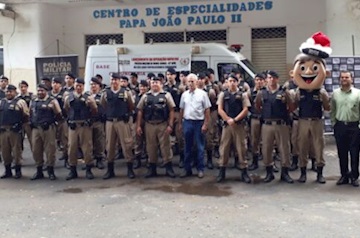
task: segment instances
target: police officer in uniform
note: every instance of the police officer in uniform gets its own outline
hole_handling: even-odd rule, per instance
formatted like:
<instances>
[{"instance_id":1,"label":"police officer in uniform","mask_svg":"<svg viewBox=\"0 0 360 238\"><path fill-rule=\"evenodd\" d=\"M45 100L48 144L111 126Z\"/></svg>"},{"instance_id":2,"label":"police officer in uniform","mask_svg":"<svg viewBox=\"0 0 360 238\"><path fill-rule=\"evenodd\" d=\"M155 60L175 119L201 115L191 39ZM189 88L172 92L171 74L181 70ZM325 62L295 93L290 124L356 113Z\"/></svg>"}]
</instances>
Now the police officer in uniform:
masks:
<instances>
[{"instance_id":1,"label":"police officer in uniform","mask_svg":"<svg viewBox=\"0 0 360 238\"><path fill-rule=\"evenodd\" d=\"M149 166L148 171L145 177L148 178L157 176L156 165L157 161L158 147L159 145L166 170L166 175L174 179L175 175L172 167L171 156L171 152L170 135L174 127L174 111L175 103L169 92L164 92L162 89L162 83L159 77L154 77L151 81L151 91L147 92L140 100L139 104L137 106L138 110L137 125L137 133L140 137L143 133L141 126L143 118L145 121L145 125L146 147L149 158Z\"/></svg>"},{"instance_id":2,"label":"police officer in uniform","mask_svg":"<svg viewBox=\"0 0 360 238\"><path fill-rule=\"evenodd\" d=\"M52 89L52 80L48 77L43 77L42 76L41 81L40 83L46 85L48 89L48 91L51 91Z\"/></svg>"},{"instance_id":3,"label":"police officer in uniform","mask_svg":"<svg viewBox=\"0 0 360 238\"><path fill-rule=\"evenodd\" d=\"M65 75L65 86L62 88L67 92L71 92L75 90L74 86L75 80L75 76L71 73L69 73Z\"/></svg>"},{"instance_id":4,"label":"police officer in uniform","mask_svg":"<svg viewBox=\"0 0 360 238\"><path fill-rule=\"evenodd\" d=\"M273 162L274 164L272 153L274 146L274 139L280 151L282 168L281 175L281 181L284 181L288 183L294 183L288 172L290 164L290 147L289 140L290 142L289 121L289 112L293 111L294 105L291 99L288 91L284 89L278 84L279 80L278 74L274 71L269 70L267 73L267 87L259 92L255 100L257 110L261 111L263 120L262 131L262 153L267 173L264 179L265 183L271 182L274 178L273 171Z\"/></svg>"},{"instance_id":5,"label":"police officer in uniform","mask_svg":"<svg viewBox=\"0 0 360 238\"><path fill-rule=\"evenodd\" d=\"M180 122L178 121L180 109L179 106L182 93L185 91L185 87L176 82L176 70L173 68L168 68L166 73L167 81L164 85L163 90L170 93L175 103L174 114L175 119L174 123L175 129L175 134L177 142L176 147L177 145L177 151L179 151L179 155L180 159L179 162L179 166L181 169L184 165L184 137L182 131L178 130Z\"/></svg>"},{"instance_id":6,"label":"police officer in uniform","mask_svg":"<svg viewBox=\"0 0 360 238\"><path fill-rule=\"evenodd\" d=\"M0 78L0 99L2 99L6 97L6 86L8 85L8 81L9 81L7 77L3 75L1 75Z\"/></svg>"},{"instance_id":7,"label":"police officer in uniform","mask_svg":"<svg viewBox=\"0 0 360 238\"><path fill-rule=\"evenodd\" d=\"M251 183L251 180L247 172L247 162L245 158L245 151L241 150L245 147L240 144L245 142L245 124L244 120L248 113L248 109L251 105L247 95L238 89L238 78L234 75L230 75L228 79L229 85L230 86L228 90L220 93L218 100L218 112L222 119L225 123L222 131L222 135L220 143L220 148L219 173L217 178L217 182L222 182L225 178L225 174L226 168L229 158L231 144L234 143L237 150L240 163L240 168L242 172L240 179L246 183Z\"/></svg>"},{"instance_id":8,"label":"police officer in uniform","mask_svg":"<svg viewBox=\"0 0 360 238\"><path fill-rule=\"evenodd\" d=\"M86 166L86 179L93 179L94 177L91 170L93 166L93 160L92 156L93 148L91 137L92 139L92 115L95 115L97 112L97 106L95 100L88 93L84 93L84 80L78 77L75 81L75 90L67 95L65 99L64 106L68 116L68 123L69 131L68 138L69 142L68 143L69 147L68 151L69 157L70 171L66 179L67 180L74 179L78 177L76 166L77 166L77 153L79 146L83 152Z\"/></svg>"},{"instance_id":9,"label":"police officer in uniform","mask_svg":"<svg viewBox=\"0 0 360 238\"><path fill-rule=\"evenodd\" d=\"M32 139L33 145L32 150L34 159L36 163L37 171L32 178L32 180L35 180L44 178L43 169L44 161L43 154L45 151L46 158L47 170L50 181L56 179L54 172L55 159L56 145L55 146L56 138L56 132L55 121L62 119L61 109L58 101L54 98L48 95L48 89L47 85L43 84L39 84L37 88L37 97L31 101L30 106L30 120L32 131Z\"/></svg>"},{"instance_id":10,"label":"police officer in uniform","mask_svg":"<svg viewBox=\"0 0 360 238\"><path fill-rule=\"evenodd\" d=\"M21 147L22 127L23 122L27 122L29 119L29 109L25 101L17 97L16 86L9 84L6 88L6 98L1 99L0 104L0 126L1 140L2 156L4 160L5 172L3 176L1 176L2 179L12 177L11 165L14 160L15 163L15 178L17 179L22 177L21 171L22 149Z\"/></svg>"},{"instance_id":11,"label":"police officer in uniform","mask_svg":"<svg viewBox=\"0 0 360 238\"><path fill-rule=\"evenodd\" d=\"M261 131L261 113L258 112L255 107L255 99L257 95L264 87L264 83L266 76L263 74L257 74L254 79L255 83L255 87L251 90L251 97L250 101L252 105L251 105L250 110L251 114L250 117L250 137L252 152L252 159L253 157L252 163L248 168L249 171L257 170L258 166L258 162L260 154Z\"/></svg>"},{"instance_id":12,"label":"police officer in uniform","mask_svg":"<svg viewBox=\"0 0 360 238\"><path fill-rule=\"evenodd\" d=\"M129 87L132 91L133 95L135 95L139 93L139 88L138 75L136 73L132 72L130 75L130 80Z\"/></svg>"},{"instance_id":13,"label":"police officer in uniform","mask_svg":"<svg viewBox=\"0 0 360 238\"><path fill-rule=\"evenodd\" d=\"M99 169L104 169L103 159L105 158L105 121L106 123L105 111L100 102L101 96L102 95L101 91L101 87L102 83L96 78L92 76L90 83L90 94L94 99L97 105L98 111L92 118L93 122L92 126L93 150L93 155L96 162L96 167Z\"/></svg>"},{"instance_id":14,"label":"police officer in uniform","mask_svg":"<svg viewBox=\"0 0 360 238\"><path fill-rule=\"evenodd\" d=\"M132 150L134 141L131 129L130 119L132 111L134 110L134 102L130 90L120 86L120 76L114 72L111 76L111 88L106 89L103 93L100 101L105 110L106 118L106 134L107 166L107 171L103 178L104 179L109 179L115 177L114 166L115 152L118 144L120 144L127 164L127 176L131 179L136 178L133 169L133 163L134 155Z\"/></svg>"}]
</instances>

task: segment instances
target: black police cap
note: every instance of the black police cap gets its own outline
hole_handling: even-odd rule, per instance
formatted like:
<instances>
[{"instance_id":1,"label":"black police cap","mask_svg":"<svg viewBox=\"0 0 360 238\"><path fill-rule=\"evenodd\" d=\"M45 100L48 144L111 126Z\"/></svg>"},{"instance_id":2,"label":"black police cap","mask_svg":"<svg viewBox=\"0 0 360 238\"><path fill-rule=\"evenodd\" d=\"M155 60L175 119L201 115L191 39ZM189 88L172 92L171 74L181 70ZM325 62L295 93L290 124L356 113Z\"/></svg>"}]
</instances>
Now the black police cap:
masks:
<instances>
[{"instance_id":1,"label":"black police cap","mask_svg":"<svg viewBox=\"0 0 360 238\"><path fill-rule=\"evenodd\" d=\"M110 75L111 77L116 79L120 79L120 75L117 73L111 73Z\"/></svg>"},{"instance_id":2,"label":"black police cap","mask_svg":"<svg viewBox=\"0 0 360 238\"><path fill-rule=\"evenodd\" d=\"M157 76L151 78L153 79L151 80L156 81L161 81L163 80L159 77L155 77Z\"/></svg>"},{"instance_id":3,"label":"black police cap","mask_svg":"<svg viewBox=\"0 0 360 238\"><path fill-rule=\"evenodd\" d=\"M53 82L57 83L62 84L63 81L62 78L58 77L54 77L52 78L52 82Z\"/></svg>"},{"instance_id":4,"label":"black police cap","mask_svg":"<svg viewBox=\"0 0 360 238\"><path fill-rule=\"evenodd\" d=\"M92 77L90 81L97 84L101 86L102 84L98 78L94 77Z\"/></svg>"},{"instance_id":5,"label":"black police cap","mask_svg":"<svg viewBox=\"0 0 360 238\"><path fill-rule=\"evenodd\" d=\"M170 67L170 68L167 69L167 72L173 75L174 74L176 74L176 70L175 69Z\"/></svg>"},{"instance_id":6,"label":"black police cap","mask_svg":"<svg viewBox=\"0 0 360 238\"><path fill-rule=\"evenodd\" d=\"M130 75L130 76L138 78L138 75L136 73L132 72Z\"/></svg>"},{"instance_id":7,"label":"black police cap","mask_svg":"<svg viewBox=\"0 0 360 238\"><path fill-rule=\"evenodd\" d=\"M23 81L20 81L19 85L26 85L28 87L29 86L27 82L25 80L21 80Z\"/></svg>"},{"instance_id":8,"label":"black police cap","mask_svg":"<svg viewBox=\"0 0 360 238\"><path fill-rule=\"evenodd\" d=\"M123 80L127 81L128 83L129 79L129 78L125 76L121 76L120 79Z\"/></svg>"},{"instance_id":9,"label":"black police cap","mask_svg":"<svg viewBox=\"0 0 360 238\"><path fill-rule=\"evenodd\" d=\"M147 78L151 78L150 79L156 76L155 75L154 73L148 73L147 76Z\"/></svg>"},{"instance_id":10,"label":"black police cap","mask_svg":"<svg viewBox=\"0 0 360 238\"><path fill-rule=\"evenodd\" d=\"M4 80L8 81L9 80L6 76L2 75L0 76L0 80Z\"/></svg>"},{"instance_id":11,"label":"black police cap","mask_svg":"<svg viewBox=\"0 0 360 238\"><path fill-rule=\"evenodd\" d=\"M16 86L15 86L11 84L9 84L8 86L7 84L6 90L16 90L17 89Z\"/></svg>"},{"instance_id":12,"label":"black police cap","mask_svg":"<svg viewBox=\"0 0 360 238\"><path fill-rule=\"evenodd\" d=\"M232 78L238 82L239 81L238 76L237 78L235 74L231 74L227 77Z\"/></svg>"},{"instance_id":13,"label":"black police cap","mask_svg":"<svg viewBox=\"0 0 360 238\"><path fill-rule=\"evenodd\" d=\"M40 79L43 81L47 81L51 82L50 78L45 76Z\"/></svg>"},{"instance_id":14,"label":"black police cap","mask_svg":"<svg viewBox=\"0 0 360 238\"><path fill-rule=\"evenodd\" d=\"M266 71L266 74L268 74L274 78L279 78L279 74L273 70L270 70Z\"/></svg>"},{"instance_id":15,"label":"black police cap","mask_svg":"<svg viewBox=\"0 0 360 238\"><path fill-rule=\"evenodd\" d=\"M73 74L69 72L69 73L66 74L66 76L70 76L68 77L75 79L76 78Z\"/></svg>"},{"instance_id":16,"label":"black police cap","mask_svg":"<svg viewBox=\"0 0 360 238\"><path fill-rule=\"evenodd\" d=\"M76 83L85 84L85 83L84 79L80 78L76 78L75 81Z\"/></svg>"},{"instance_id":17,"label":"black police cap","mask_svg":"<svg viewBox=\"0 0 360 238\"><path fill-rule=\"evenodd\" d=\"M205 72L201 72L197 75L199 79L205 79L207 75L206 74Z\"/></svg>"},{"instance_id":18,"label":"black police cap","mask_svg":"<svg viewBox=\"0 0 360 238\"><path fill-rule=\"evenodd\" d=\"M140 86L141 85L145 87L148 87L148 82L145 80L141 80L140 82Z\"/></svg>"},{"instance_id":19,"label":"black police cap","mask_svg":"<svg viewBox=\"0 0 360 238\"><path fill-rule=\"evenodd\" d=\"M45 84L43 84L41 83L36 86L39 88L41 88L47 91L49 90L48 86Z\"/></svg>"}]
</instances>

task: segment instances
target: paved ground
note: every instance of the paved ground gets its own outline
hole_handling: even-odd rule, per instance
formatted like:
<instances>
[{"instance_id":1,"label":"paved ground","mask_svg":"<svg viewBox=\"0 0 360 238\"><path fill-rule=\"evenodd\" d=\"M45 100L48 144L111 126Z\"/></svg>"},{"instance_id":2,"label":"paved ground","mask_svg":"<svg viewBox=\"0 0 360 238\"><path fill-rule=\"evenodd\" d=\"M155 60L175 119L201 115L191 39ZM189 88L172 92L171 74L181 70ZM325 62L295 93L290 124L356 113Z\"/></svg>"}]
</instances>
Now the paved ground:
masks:
<instances>
[{"instance_id":1,"label":"paved ground","mask_svg":"<svg viewBox=\"0 0 360 238\"><path fill-rule=\"evenodd\" d=\"M305 185L297 183L290 185L279 182L279 176L270 184L263 184L259 178L265 174L263 167L252 175L255 184L247 185L238 181L239 171L234 169L228 170L228 181L222 184L214 184L216 170L206 172L206 178L171 179L164 177L146 180L140 177L146 172L145 168L136 171L139 178L130 181L125 176L125 166L122 160L116 162L118 178L104 182L100 177L105 171L95 170L96 179L92 181L84 180L84 172L80 171L80 179L73 181L65 181L68 170L62 168L60 160L55 171L59 179L53 182L46 179L39 181L30 181L29 179L35 171L31 155L27 149L24 154L24 178L19 180L9 179L0 181L0 237L7 237L359 237L360 201L359 189L349 185L339 186L335 185L339 173L335 146L329 138L325 154L327 165L325 171L327 182L324 186L314 183L315 173L309 171L308 181ZM299 178L299 170L290 174L295 178ZM163 173L162 169L158 172Z\"/></svg>"}]
</instances>

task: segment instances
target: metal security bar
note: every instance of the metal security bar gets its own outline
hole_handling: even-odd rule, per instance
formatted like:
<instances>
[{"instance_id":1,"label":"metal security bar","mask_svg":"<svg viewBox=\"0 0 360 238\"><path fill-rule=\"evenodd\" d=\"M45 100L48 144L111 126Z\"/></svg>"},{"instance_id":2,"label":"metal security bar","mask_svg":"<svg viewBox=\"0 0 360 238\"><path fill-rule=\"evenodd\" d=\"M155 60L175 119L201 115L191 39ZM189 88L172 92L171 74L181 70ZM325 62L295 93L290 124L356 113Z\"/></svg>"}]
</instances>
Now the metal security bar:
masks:
<instances>
[{"instance_id":1,"label":"metal security bar","mask_svg":"<svg viewBox=\"0 0 360 238\"><path fill-rule=\"evenodd\" d=\"M256 39L275 38L286 38L286 27L276 27L272 28L256 28L252 29L252 39Z\"/></svg>"},{"instance_id":2,"label":"metal security bar","mask_svg":"<svg viewBox=\"0 0 360 238\"><path fill-rule=\"evenodd\" d=\"M227 31L225 30L211 30L209 31L194 31L172 32L167 32L149 33L145 33L145 43L172 43L189 42L193 41L198 42L210 42L227 43Z\"/></svg>"}]
</instances>

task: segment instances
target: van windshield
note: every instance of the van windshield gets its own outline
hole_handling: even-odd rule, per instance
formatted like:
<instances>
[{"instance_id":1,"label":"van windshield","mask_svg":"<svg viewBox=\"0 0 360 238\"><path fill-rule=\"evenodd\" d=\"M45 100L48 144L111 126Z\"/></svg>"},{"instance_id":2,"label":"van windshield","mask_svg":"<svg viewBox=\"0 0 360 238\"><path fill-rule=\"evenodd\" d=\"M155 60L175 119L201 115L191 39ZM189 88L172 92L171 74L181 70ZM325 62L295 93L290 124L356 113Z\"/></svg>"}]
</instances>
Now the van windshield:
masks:
<instances>
[{"instance_id":1,"label":"van windshield","mask_svg":"<svg viewBox=\"0 0 360 238\"><path fill-rule=\"evenodd\" d=\"M257 69L256 68L249 60L245 59L246 60L241 60L254 74L258 73Z\"/></svg>"}]
</instances>

